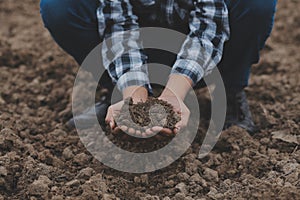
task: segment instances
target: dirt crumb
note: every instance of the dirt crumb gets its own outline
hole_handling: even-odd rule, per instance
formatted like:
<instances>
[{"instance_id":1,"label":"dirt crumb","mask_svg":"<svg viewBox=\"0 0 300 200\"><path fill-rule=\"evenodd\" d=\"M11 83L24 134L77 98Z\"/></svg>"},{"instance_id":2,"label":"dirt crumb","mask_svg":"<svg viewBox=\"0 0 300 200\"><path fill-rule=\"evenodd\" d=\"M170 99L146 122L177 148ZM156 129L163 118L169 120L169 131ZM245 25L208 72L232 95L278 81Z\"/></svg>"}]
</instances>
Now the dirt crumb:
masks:
<instances>
[{"instance_id":1,"label":"dirt crumb","mask_svg":"<svg viewBox=\"0 0 300 200\"><path fill-rule=\"evenodd\" d=\"M201 113L197 135L187 151L171 165L157 171L144 174L132 174L113 170L101 163L88 152L77 132L68 129L63 125L72 115L72 91L82 94L88 100L92 96L88 85L74 87L74 81L79 67L72 58L59 48L43 25L40 14L39 1L35 0L16 1L4 0L0 2L0 133L0 200L28 199L32 200L49 199L55 200L142 199L184 200L233 199L299 199L300 153L299 145L300 127L300 93L299 80L300 58L300 11L300 0L278 1L277 11L273 31L262 52L260 62L252 67L249 85L246 90L254 120L260 130L252 136L242 129L234 126L222 133L218 142L207 156L199 158L198 154L210 122L210 99L207 89L194 90L198 98ZM126 105L134 122L142 126L161 125L172 129L179 118L170 105L156 99L152 99L147 102L134 105L128 100ZM173 138L135 139L109 136L104 139L97 135L94 139L88 130L86 135L95 145L97 140L106 140L107 148L114 145L130 152L148 153L164 147L171 142ZM99 152L99 156L110 156L112 152ZM140 163L133 163L127 158L128 163L135 166ZM87 73L88 80L93 77ZM126 124L123 118L120 123ZM151 117L159 119L151 121ZM154 164L146 167L153 168ZM120 155L116 159L122 159Z\"/></svg>"},{"instance_id":2,"label":"dirt crumb","mask_svg":"<svg viewBox=\"0 0 300 200\"><path fill-rule=\"evenodd\" d=\"M155 98L150 98L143 102L139 102L134 104L132 99L130 98L125 100L124 104L116 121L119 126L125 125L123 126L131 127L142 132L145 132L147 128L152 127L159 126L164 128L168 128L172 130L175 128L175 124L180 121L180 115L173 110L173 106L162 100ZM132 118L132 121L128 120Z\"/></svg>"}]
</instances>

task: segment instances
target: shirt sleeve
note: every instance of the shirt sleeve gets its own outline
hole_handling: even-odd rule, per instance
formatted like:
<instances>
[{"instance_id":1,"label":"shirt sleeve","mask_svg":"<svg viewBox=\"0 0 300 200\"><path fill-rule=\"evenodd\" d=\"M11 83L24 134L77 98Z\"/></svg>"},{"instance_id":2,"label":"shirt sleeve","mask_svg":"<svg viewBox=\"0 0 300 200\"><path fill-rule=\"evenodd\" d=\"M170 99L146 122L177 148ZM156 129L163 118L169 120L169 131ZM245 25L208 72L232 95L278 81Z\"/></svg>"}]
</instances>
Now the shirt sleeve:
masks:
<instances>
[{"instance_id":1,"label":"shirt sleeve","mask_svg":"<svg viewBox=\"0 0 300 200\"><path fill-rule=\"evenodd\" d=\"M172 69L171 73L180 74L186 76L192 80L194 85L198 82L205 76L211 72L213 68L217 66L221 59L225 41L228 40L230 32L228 18L228 11L224 0L196 0L194 3L195 9L192 10L190 14L190 20L189 24L190 32L185 40L177 57L177 59Z\"/></svg>"},{"instance_id":2,"label":"shirt sleeve","mask_svg":"<svg viewBox=\"0 0 300 200\"><path fill-rule=\"evenodd\" d=\"M97 11L100 38L104 38L102 49L103 64L112 79L117 85L118 89L122 91L124 89L129 86L137 85L146 87L149 91L151 90L149 82L147 65L146 64L147 58L143 51L142 43L139 37L139 26L137 22L137 17L133 14L131 5L129 0L100 0L100 5Z\"/></svg>"}]
</instances>

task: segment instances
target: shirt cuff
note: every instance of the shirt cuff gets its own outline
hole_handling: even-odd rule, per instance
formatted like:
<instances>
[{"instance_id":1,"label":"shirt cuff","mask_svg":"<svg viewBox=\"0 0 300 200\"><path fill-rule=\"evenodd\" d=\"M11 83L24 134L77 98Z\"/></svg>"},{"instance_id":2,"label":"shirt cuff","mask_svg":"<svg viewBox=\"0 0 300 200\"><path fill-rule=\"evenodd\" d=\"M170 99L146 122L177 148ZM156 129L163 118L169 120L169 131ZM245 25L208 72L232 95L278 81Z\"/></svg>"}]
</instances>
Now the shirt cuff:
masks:
<instances>
[{"instance_id":1,"label":"shirt cuff","mask_svg":"<svg viewBox=\"0 0 300 200\"><path fill-rule=\"evenodd\" d=\"M202 68L196 61L187 59L177 59L172 69L171 74L180 74L185 76L191 79L193 83L193 86L197 84L203 77L204 75L204 71Z\"/></svg>"},{"instance_id":2,"label":"shirt cuff","mask_svg":"<svg viewBox=\"0 0 300 200\"><path fill-rule=\"evenodd\" d=\"M120 91L122 91L126 88L130 86L141 86L145 87L150 93L152 90L149 81L148 75L146 73L139 71L130 71L128 72L127 72L120 77L117 82L117 86Z\"/></svg>"}]
</instances>

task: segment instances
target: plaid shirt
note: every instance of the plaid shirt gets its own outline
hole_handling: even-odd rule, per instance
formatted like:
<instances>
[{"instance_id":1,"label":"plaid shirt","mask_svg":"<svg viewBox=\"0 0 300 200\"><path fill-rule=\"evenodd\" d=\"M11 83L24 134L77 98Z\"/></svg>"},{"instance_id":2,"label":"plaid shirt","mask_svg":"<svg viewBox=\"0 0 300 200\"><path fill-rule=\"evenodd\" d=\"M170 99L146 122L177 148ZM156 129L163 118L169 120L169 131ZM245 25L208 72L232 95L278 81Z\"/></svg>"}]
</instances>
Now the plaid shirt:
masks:
<instances>
[{"instance_id":1,"label":"plaid shirt","mask_svg":"<svg viewBox=\"0 0 300 200\"><path fill-rule=\"evenodd\" d=\"M223 0L131 0L99 0L100 2L97 12L100 38L107 39L103 45L102 51L104 67L107 69L112 79L121 91L128 86L137 85L144 86L151 90L148 77L147 62L147 57L143 52L142 42L139 39L139 27L154 23L171 28L179 24L186 23L189 28L189 32L177 56L177 59L172 68L171 73L180 74L186 76L192 80L195 84L206 75L210 73L215 66L220 62L222 55L224 42L229 38L229 33L228 10Z\"/></svg>"}]
</instances>

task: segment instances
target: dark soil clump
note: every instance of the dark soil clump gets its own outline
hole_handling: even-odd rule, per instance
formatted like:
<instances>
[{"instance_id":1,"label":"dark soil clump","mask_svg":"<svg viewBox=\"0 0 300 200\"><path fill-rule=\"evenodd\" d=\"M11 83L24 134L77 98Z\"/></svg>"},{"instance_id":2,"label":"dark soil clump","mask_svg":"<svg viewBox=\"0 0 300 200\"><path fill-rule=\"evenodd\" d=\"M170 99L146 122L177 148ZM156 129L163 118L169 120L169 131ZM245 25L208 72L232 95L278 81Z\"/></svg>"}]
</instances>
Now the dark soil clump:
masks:
<instances>
[{"instance_id":1,"label":"dark soil clump","mask_svg":"<svg viewBox=\"0 0 300 200\"><path fill-rule=\"evenodd\" d=\"M155 151L174 141L175 137L147 138L132 137L122 133L117 136L109 133L105 135L99 130L84 130L81 136L74 130L68 130L63 125L72 115L72 90L87 98L92 97L89 85L73 85L78 68L74 60L60 49L54 42L42 23L38 0L15 1L3 0L0 4L0 171L0 200L25 200L29 199L76 200L110 199L115 200L138 200L217 199L299 199L300 189L299 175L300 171L300 125L300 89L299 85L300 51L300 14L299 9L300 1L278 1L278 7L273 31L262 54L260 63L252 67L252 74L247 93L254 120L261 130L253 136L238 127L233 127L223 132L213 150L205 158L199 158L198 154L210 122L210 96L204 89L194 91L197 95L201 112L197 136L189 149L174 163L155 172L140 174L133 174L112 169L99 162L87 148L99 153L101 157L116 160L121 164L126 162L133 166L142 166L143 163L137 163L134 158L123 158L108 149L114 144L124 150L143 153ZM148 112L140 112L140 108L133 108L139 112L132 115L151 116ZM142 117L142 125L151 125L147 117ZM186 135L183 128L177 137ZM153 112L155 107L148 109ZM138 122L138 117L132 120ZM152 162L154 166L159 162Z\"/></svg>"},{"instance_id":2,"label":"dark soil clump","mask_svg":"<svg viewBox=\"0 0 300 200\"><path fill-rule=\"evenodd\" d=\"M181 117L180 117L179 113L174 112L173 106L165 101L155 98L150 98L144 102L139 102L136 104L134 104L131 98L125 100L125 102L117 119L118 126L122 126L122 125L139 130L143 132L147 129L155 126L159 126L165 128L173 130L175 127L176 123L180 121Z\"/></svg>"}]
</instances>

